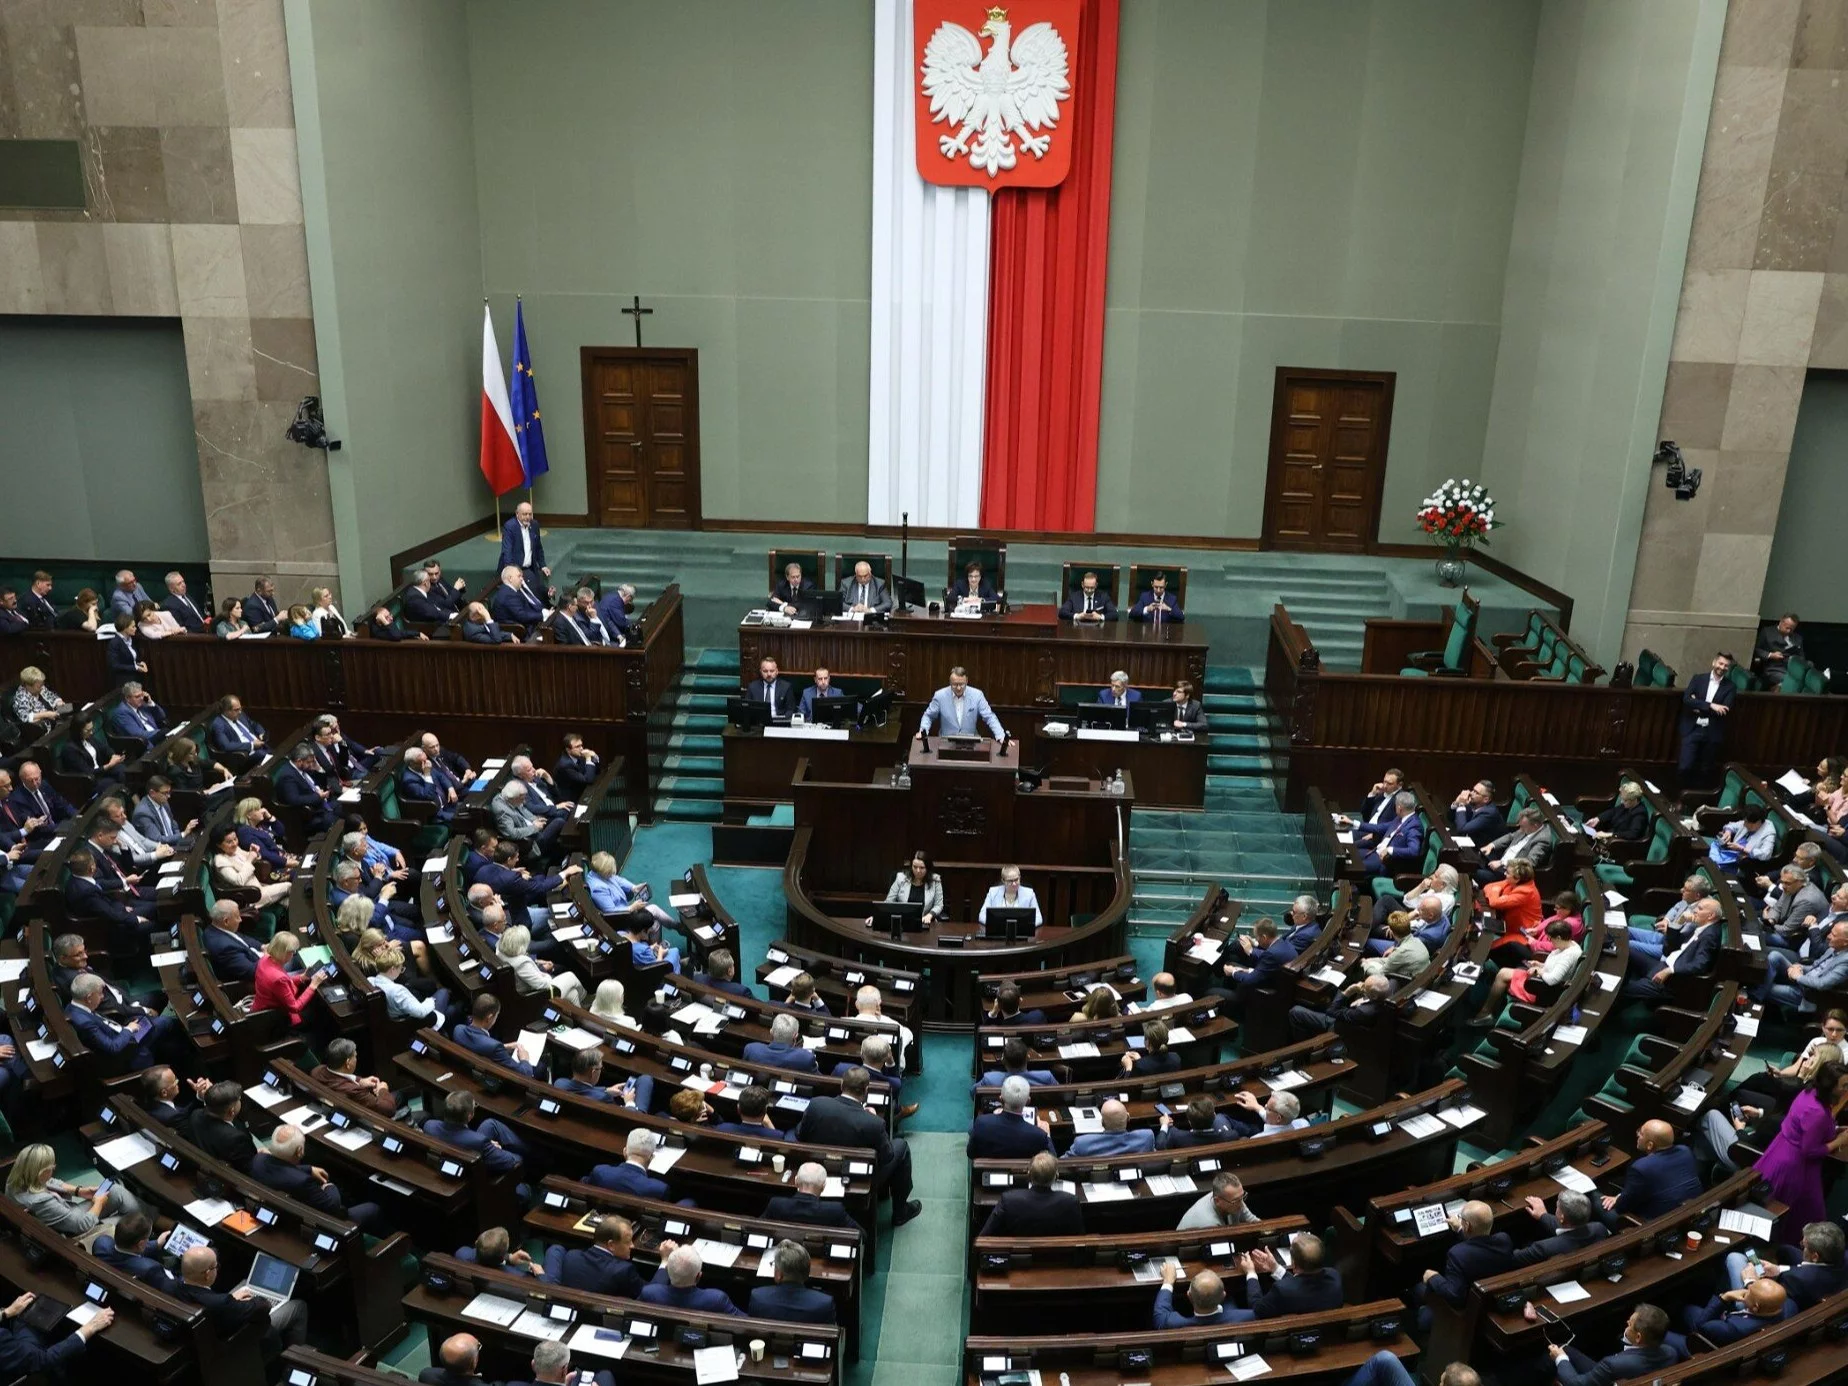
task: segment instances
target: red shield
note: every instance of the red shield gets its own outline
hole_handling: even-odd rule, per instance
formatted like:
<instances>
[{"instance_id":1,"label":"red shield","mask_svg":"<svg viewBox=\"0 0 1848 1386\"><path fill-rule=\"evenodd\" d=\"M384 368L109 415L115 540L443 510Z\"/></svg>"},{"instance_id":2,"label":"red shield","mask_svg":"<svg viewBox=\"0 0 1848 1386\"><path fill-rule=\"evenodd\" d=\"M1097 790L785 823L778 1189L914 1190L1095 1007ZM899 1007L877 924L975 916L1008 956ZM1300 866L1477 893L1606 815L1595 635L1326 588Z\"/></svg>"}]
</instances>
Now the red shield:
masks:
<instances>
[{"instance_id":1,"label":"red shield","mask_svg":"<svg viewBox=\"0 0 1848 1386\"><path fill-rule=\"evenodd\" d=\"M1081 0L1019 0L1015 3L982 3L978 0L914 0L914 36L917 160L921 177L933 184L989 188L1057 186L1065 177L1071 162Z\"/></svg>"}]
</instances>

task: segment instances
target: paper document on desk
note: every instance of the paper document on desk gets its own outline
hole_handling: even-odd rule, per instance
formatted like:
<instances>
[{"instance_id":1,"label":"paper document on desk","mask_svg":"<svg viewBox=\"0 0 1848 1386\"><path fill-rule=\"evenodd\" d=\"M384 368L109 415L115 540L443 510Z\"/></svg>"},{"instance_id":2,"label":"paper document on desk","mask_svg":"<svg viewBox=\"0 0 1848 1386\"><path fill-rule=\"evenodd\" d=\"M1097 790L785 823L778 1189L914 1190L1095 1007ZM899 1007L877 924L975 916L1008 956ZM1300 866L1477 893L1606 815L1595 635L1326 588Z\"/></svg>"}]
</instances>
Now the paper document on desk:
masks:
<instances>
[{"instance_id":1,"label":"paper document on desk","mask_svg":"<svg viewBox=\"0 0 1848 1386\"><path fill-rule=\"evenodd\" d=\"M1678 1109L1691 1112L1696 1110L1705 1102L1707 1095L1706 1090L1700 1086L1688 1084L1679 1089L1671 1104Z\"/></svg>"},{"instance_id":2,"label":"paper document on desk","mask_svg":"<svg viewBox=\"0 0 1848 1386\"><path fill-rule=\"evenodd\" d=\"M1454 845L1461 847L1475 848L1476 845L1472 837L1462 834L1458 834L1452 833L1451 840Z\"/></svg>"},{"instance_id":3,"label":"paper document on desk","mask_svg":"<svg viewBox=\"0 0 1848 1386\"><path fill-rule=\"evenodd\" d=\"M1194 1042L1196 1037L1189 1029L1183 1026L1171 1026L1169 1032L1169 1043L1172 1047Z\"/></svg>"},{"instance_id":4,"label":"paper document on desk","mask_svg":"<svg viewBox=\"0 0 1848 1386\"><path fill-rule=\"evenodd\" d=\"M452 923L426 927L426 941L431 944L444 944L454 942L455 932Z\"/></svg>"},{"instance_id":5,"label":"paper document on desk","mask_svg":"<svg viewBox=\"0 0 1848 1386\"><path fill-rule=\"evenodd\" d=\"M1597 1187L1594 1179L1574 1167L1567 1166L1554 1173L1551 1177L1564 1189L1589 1195L1595 1192Z\"/></svg>"},{"instance_id":6,"label":"paper document on desk","mask_svg":"<svg viewBox=\"0 0 1848 1386\"><path fill-rule=\"evenodd\" d=\"M1091 1107L1072 1107L1070 1111L1070 1118L1075 1134L1087 1134L1100 1132L1104 1130L1100 1109Z\"/></svg>"},{"instance_id":7,"label":"paper document on desk","mask_svg":"<svg viewBox=\"0 0 1848 1386\"><path fill-rule=\"evenodd\" d=\"M365 1128L350 1126L345 1128L328 1131L324 1136L327 1141L349 1151L356 1151L371 1143L373 1139L372 1133Z\"/></svg>"},{"instance_id":8,"label":"paper document on desk","mask_svg":"<svg viewBox=\"0 0 1848 1386\"><path fill-rule=\"evenodd\" d=\"M1794 795L1802 795L1810 792L1812 784L1794 769L1789 770L1776 781L1777 785Z\"/></svg>"},{"instance_id":9,"label":"paper document on desk","mask_svg":"<svg viewBox=\"0 0 1848 1386\"><path fill-rule=\"evenodd\" d=\"M1150 1283L1160 1281L1164 1267L1172 1264L1175 1268L1178 1276L1184 1277L1182 1264L1178 1258L1172 1256L1150 1257L1132 1268L1132 1275L1137 1282Z\"/></svg>"},{"instance_id":10,"label":"paper document on desk","mask_svg":"<svg viewBox=\"0 0 1848 1386\"><path fill-rule=\"evenodd\" d=\"M289 1099L280 1090L265 1083L255 1083L245 1089L243 1097L268 1110L272 1110Z\"/></svg>"},{"instance_id":11,"label":"paper document on desk","mask_svg":"<svg viewBox=\"0 0 1848 1386\"><path fill-rule=\"evenodd\" d=\"M699 1252L704 1264L725 1267L730 1267L738 1261L743 1249L740 1245L706 1238L696 1238L693 1243L694 1248Z\"/></svg>"},{"instance_id":12,"label":"paper document on desk","mask_svg":"<svg viewBox=\"0 0 1848 1386\"><path fill-rule=\"evenodd\" d=\"M1196 1191L1197 1186L1190 1175L1151 1175L1145 1179L1150 1195L1158 1197L1167 1197Z\"/></svg>"},{"instance_id":13,"label":"paper document on desk","mask_svg":"<svg viewBox=\"0 0 1848 1386\"><path fill-rule=\"evenodd\" d=\"M694 1349L693 1353L697 1386L714 1386L739 1379L739 1367L743 1354L730 1345ZM809 622L792 622L794 626L807 626Z\"/></svg>"},{"instance_id":14,"label":"paper document on desk","mask_svg":"<svg viewBox=\"0 0 1848 1386\"><path fill-rule=\"evenodd\" d=\"M1352 830L1339 830L1334 834L1338 844L1350 846L1354 844L1354 838Z\"/></svg>"},{"instance_id":15,"label":"paper document on desk","mask_svg":"<svg viewBox=\"0 0 1848 1386\"><path fill-rule=\"evenodd\" d=\"M1439 1118L1445 1123L1459 1130L1464 1129L1483 1118L1486 1114L1482 1108L1467 1104L1447 1108L1438 1113Z\"/></svg>"},{"instance_id":16,"label":"paper document on desk","mask_svg":"<svg viewBox=\"0 0 1848 1386\"><path fill-rule=\"evenodd\" d=\"M671 1013L671 1019L680 1024L693 1024L704 1018L716 1014L702 1002L694 1001Z\"/></svg>"},{"instance_id":17,"label":"paper document on desk","mask_svg":"<svg viewBox=\"0 0 1848 1386\"><path fill-rule=\"evenodd\" d=\"M1553 1039L1558 1043L1574 1045L1582 1044L1588 1035L1588 1028L1581 1025L1560 1025L1553 1031Z\"/></svg>"},{"instance_id":18,"label":"paper document on desk","mask_svg":"<svg viewBox=\"0 0 1848 1386\"><path fill-rule=\"evenodd\" d=\"M1429 1204L1415 1207L1412 1211L1414 1225L1417 1235L1421 1238L1449 1230L1448 1217L1442 1204Z\"/></svg>"},{"instance_id":19,"label":"paper document on desk","mask_svg":"<svg viewBox=\"0 0 1848 1386\"><path fill-rule=\"evenodd\" d=\"M1558 1303L1565 1304L1589 1299L1591 1293L1576 1280L1569 1280L1546 1287L1546 1293Z\"/></svg>"},{"instance_id":20,"label":"paper document on desk","mask_svg":"<svg viewBox=\"0 0 1848 1386\"><path fill-rule=\"evenodd\" d=\"M295 1126L305 1132L311 1131L322 1125L327 1124L327 1116L315 1109L303 1104L281 1114L281 1122Z\"/></svg>"},{"instance_id":21,"label":"paper document on desk","mask_svg":"<svg viewBox=\"0 0 1848 1386\"><path fill-rule=\"evenodd\" d=\"M1235 1380L1242 1381L1250 1380L1269 1373L1273 1370L1263 1356L1254 1354L1247 1354L1233 1358L1226 1366L1229 1373Z\"/></svg>"},{"instance_id":22,"label":"paper document on desk","mask_svg":"<svg viewBox=\"0 0 1848 1386\"><path fill-rule=\"evenodd\" d=\"M846 1191L844 1180L840 1176L828 1175L825 1179L821 1197L835 1199L844 1199Z\"/></svg>"},{"instance_id":23,"label":"paper document on desk","mask_svg":"<svg viewBox=\"0 0 1848 1386\"><path fill-rule=\"evenodd\" d=\"M1414 1138L1422 1138L1442 1132L1446 1129L1446 1123L1429 1113L1421 1113L1397 1122L1398 1127Z\"/></svg>"},{"instance_id":24,"label":"paper document on desk","mask_svg":"<svg viewBox=\"0 0 1848 1386\"><path fill-rule=\"evenodd\" d=\"M766 1279L773 1279L775 1272L775 1246L764 1248L754 1274L759 1278Z\"/></svg>"},{"instance_id":25,"label":"paper document on desk","mask_svg":"<svg viewBox=\"0 0 1848 1386\"><path fill-rule=\"evenodd\" d=\"M1735 1034L1749 1038L1756 1037L1759 1032L1760 1021L1758 1017L1749 1015L1737 1015L1735 1019Z\"/></svg>"},{"instance_id":26,"label":"paper document on desk","mask_svg":"<svg viewBox=\"0 0 1848 1386\"><path fill-rule=\"evenodd\" d=\"M1332 986L1343 986L1346 982L1346 975L1343 970L1333 967L1324 967L1312 974L1315 979Z\"/></svg>"},{"instance_id":27,"label":"paper document on desk","mask_svg":"<svg viewBox=\"0 0 1848 1386\"><path fill-rule=\"evenodd\" d=\"M1418 992L1414 998L1415 1004L1421 1009L1438 1012L1446 1008L1454 998L1446 993L1429 990Z\"/></svg>"},{"instance_id":28,"label":"paper document on desk","mask_svg":"<svg viewBox=\"0 0 1848 1386\"><path fill-rule=\"evenodd\" d=\"M15 980L24 973L28 965L28 959L22 957L0 959L0 982L7 982Z\"/></svg>"},{"instance_id":29,"label":"paper document on desk","mask_svg":"<svg viewBox=\"0 0 1848 1386\"><path fill-rule=\"evenodd\" d=\"M802 969L794 965L786 965L777 968L765 975L765 985L779 989L786 988L791 981L801 973Z\"/></svg>"},{"instance_id":30,"label":"paper document on desk","mask_svg":"<svg viewBox=\"0 0 1848 1386\"><path fill-rule=\"evenodd\" d=\"M555 1341L563 1339L570 1325L551 1319L546 1315L527 1308L508 1327L513 1332L530 1338Z\"/></svg>"},{"instance_id":31,"label":"paper document on desk","mask_svg":"<svg viewBox=\"0 0 1848 1386\"><path fill-rule=\"evenodd\" d=\"M150 965L156 969L168 966L179 966L186 962L187 956L185 949L152 954L149 958ZM0 983L10 979L4 973L0 973Z\"/></svg>"},{"instance_id":32,"label":"paper document on desk","mask_svg":"<svg viewBox=\"0 0 1848 1386\"><path fill-rule=\"evenodd\" d=\"M446 856L434 856L425 860L422 870L426 874L439 874L444 870L447 860Z\"/></svg>"},{"instance_id":33,"label":"paper document on desk","mask_svg":"<svg viewBox=\"0 0 1848 1386\"><path fill-rule=\"evenodd\" d=\"M494 1324L499 1327L510 1327L525 1311L524 1303L486 1292L478 1293L460 1312L463 1316Z\"/></svg>"},{"instance_id":34,"label":"paper document on desk","mask_svg":"<svg viewBox=\"0 0 1848 1386\"><path fill-rule=\"evenodd\" d=\"M1101 1054L1098 1047L1095 1043L1086 1041L1058 1045L1058 1053L1062 1059L1097 1057Z\"/></svg>"},{"instance_id":35,"label":"paper document on desk","mask_svg":"<svg viewBox=\"0 0 1848 1386\"><path fill-rule=\"evenodd\" d=\"M597 1047L601 1041L599 1036L582 1028L573 1026L564 1026L549 1033L551 1041L572 1050L585 1050Z\"/></svg>"},{"instance_id":36,"label":"paper document on desk","mask_svg":"<svg viewBox=\"0 0 1848 1386\"><path fill-rule=\"evenodd\" d=\"M55 1054L59 1053L59 1047L56 1041L48 1039L32 1039L27 1042L27 1049L29 1058L37 1062L49 1062Z\"/></svg>"},{"instance_id":37,"label":"paper document on desk","mask_svg":"<svg viewBox=\"0 0 1848 1386\"><path fill-rule=\"evenodd\" d=\"M1773 1230L1773 1222L1769 1218L1731 1209L1721 1210L1718 1222L1719 1227L1723 1230L1753 1237L1766 1241L1770 1240Z\"/></svg>"},{"instance_id":38,"label":"paper document on desk","mask_svg":"<svg viewBox=\"0 0 1848 1386\"><path fill-rule=\"evenodd\" d=\"M686 1148L681 1146L659 1147L647 1165L649 1172L658 1174L667 1172L674 1167L686 1152Z\"/></svg>"},{"instance_id":39,"label":"paper document on desk","mask_svg":"<svg viewBox=\"0 0 1848 1386\"><path fill-rule=\"evenodd\" d=\"M213 1227L237 1211L236 1206L227 1200L212 1198L201 1198L185 1204L184 1209L187 1215L204 1227Z\"/></svg>"},{"instance_id":40,"label":"paper document on desk","mask_svg":"<svg viewBox=\"0 0 1848 1386\"><path fill-rule=\"evenodd\" d=\"M1224 940L1203 936L1196 939L1189 949L1186 955L1189 959L1210 963L1217 962L1224 951L1225 945Z\"/></svg>"},{"instance_id":41,"label":"paper document on desk","mask_svg":"<svg viewBox=\"0 0 1848 1386\"><path fill-rule=\"evenodd\" d=\"M156 1146L142 1134L135 1132L105 1142L96 1146L93 1151L97 1159L117 1170L127 1169L155 1156L158 1152Z\"/></svg>"},{"instance_id":42,"label":"paper document on desk","mask_svg":"<svg viewBox=\"0 0 1848 1386\"><path fill-rule=\"evenodd\" d=\"M613 1329L593 1324L578 1325L567 1344L574 1355L580 1353L619 1361L625 1354L629 1345L629 1340Z\"/></svg>"},{"instance_id":43,"label":"paper document on desk","mask_svg":"<svg viewBox=\"0 0 1848 1386\"><path fill-rule=\"evenodd\" d=\"M1111 1183L1087 1183L1082 1186L1085 1200L1092 1202L1119 1201L1135 1197L1132 1188L1127 1183L1113 1182Z\"/></svg>"}]
</instances>

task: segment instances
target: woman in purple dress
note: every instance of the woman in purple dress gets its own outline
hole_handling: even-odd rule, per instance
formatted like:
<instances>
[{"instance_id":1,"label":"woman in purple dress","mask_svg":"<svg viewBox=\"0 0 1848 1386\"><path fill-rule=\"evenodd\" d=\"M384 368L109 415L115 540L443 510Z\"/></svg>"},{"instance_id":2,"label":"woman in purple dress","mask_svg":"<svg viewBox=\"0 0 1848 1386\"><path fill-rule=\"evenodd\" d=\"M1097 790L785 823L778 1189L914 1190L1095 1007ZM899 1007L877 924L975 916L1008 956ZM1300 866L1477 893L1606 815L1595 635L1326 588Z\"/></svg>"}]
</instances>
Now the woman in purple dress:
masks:
<instances>
[{"instance_id":1,"label":"woman in purple dress","mask_svg":"<svg viewBox=\"0 0 1848 1386\"><path fill-rule=\"evenodd\" d=\"M1836 1113L1842 1105L1848 1070L1842 1063L1822 1063L1807 1086L1794 1100L1775 1138L1754 1167L1770 1184L1772 1196L1788 1206L1777 1232L1780 1241L1795 1243L1806 1223L1827 1220L1822 1174L1824 1160L1848 1149L1848 1128L1837 1129Z\"/></svg>"}]
</instances>

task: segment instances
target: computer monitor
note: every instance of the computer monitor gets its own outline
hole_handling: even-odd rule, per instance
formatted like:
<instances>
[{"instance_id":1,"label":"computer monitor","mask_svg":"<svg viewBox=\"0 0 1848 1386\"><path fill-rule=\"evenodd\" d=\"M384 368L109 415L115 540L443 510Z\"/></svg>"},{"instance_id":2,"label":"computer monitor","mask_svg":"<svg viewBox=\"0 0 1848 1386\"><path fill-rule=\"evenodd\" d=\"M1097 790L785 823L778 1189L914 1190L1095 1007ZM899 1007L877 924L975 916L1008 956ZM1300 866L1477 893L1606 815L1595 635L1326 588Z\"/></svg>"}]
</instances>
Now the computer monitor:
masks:
<instances>
[{"instance_id":1,"label":"computer monitor","mask_svg":"<svg viewBox=\"0 0 1848 1386\"><path fill-rule=\"evenodd\" d=\"M1080 726L1121 730L1127 729L1131 708L1099 703L1084 703L1076 708L1076 721Z\"/></svg>"},{"instance_id":2,"label":"computer monitor","mask_svg":"<svg viewBox=\"0 0 1848 1386\"><path fill-rule=\"evenodd\" d=\"M810 701L810 719L815 725L833 727L845 727L855 725L859 718L859 700L845 696L836 698L817 698Z\"/></svg>"},{"instance_id":3,"label":"computer monitor","mask_svg":"<svg viewBox=\"0 0 1848 1386\"><path fill-rule=\"evenodd\" d=\"M999 938L1010 943L1018 941L1021 937L1031 937L1037 926L1036 910L1030 907L1012 906L994 906L987 909L983 932L986 938Z\"/></svg>"},{"instance_id":4,"label":"computer monitor","mask_svg":"<svg viewBox=\"0 0 1848 1386\"><path fill-rule=\"evenodd\" d=\"M729 723L743 732L764 727L770 722L770 710L768 704L738 696L727 700L727 712Z\"/></svg>"},{"instance_id":5,"label":"computer monitor","mask_svg":"<svg viewBox=\"0 0 1848 1386\"><path fill-rule=\"evenodd\" d=\"M800 593L797 604L799 618L812 620L839 616L842 611L841 594L836 590L813 590Z\"/></svg>"},{"instance_id":6,"label":"computer monitor","mask_svg":"<svg viewBox=\"0 0 1848 1386\"><path fill-rule=\"evenodd\" d=\"M1157 700L1146 698L1128 706L1128 727L1138 729L1156 729L1170 725L1174 719L1172 702L1166 699Z\"/></svg>"},{"instance_id":7,"label":"computer monitor","mask_svg":"<svg viewBox=\"0 0 1848 1386\"><path fill-rule=\"evenodd\" d=\"M884 725L894 701L892 693L882 685L859 702L859 716L861 725Z\"/></svg>"},{"instance_id":8,"label":"computer monitor","mask_svg":"<svg viewBox=\"0 0 1848 1386\"><path fill-rule=\"evenodd\" d=\"M909 607L922 607L926 605L927 598L924 586L920 581L902 575L893 578L893 595L900 604Z\"/></svg>"},{"instance_id":9,"label":"computer monitor","mask_svg":"<svg viewBox=\"0 0 1848 1386\"><path fill-rule=\"evenodd\" d=\"M921 932L925 927L922 917L924 908L921 902L900 901L896 902L882 901L875 904L873 908L874 927L889 934L894 940L898 939L906 932Z\"/></svg>"}]
</instances>

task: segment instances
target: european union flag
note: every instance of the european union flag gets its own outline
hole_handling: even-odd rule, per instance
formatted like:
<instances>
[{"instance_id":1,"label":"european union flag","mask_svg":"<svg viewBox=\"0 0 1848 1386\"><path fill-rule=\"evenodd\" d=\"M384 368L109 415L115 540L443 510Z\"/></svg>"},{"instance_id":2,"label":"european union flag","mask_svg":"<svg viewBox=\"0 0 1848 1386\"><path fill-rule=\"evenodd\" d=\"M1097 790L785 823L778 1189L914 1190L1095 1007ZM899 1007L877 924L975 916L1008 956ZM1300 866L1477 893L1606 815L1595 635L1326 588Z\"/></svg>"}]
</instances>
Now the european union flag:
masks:
<instances>
[{"instance_id":1,"label":"european union flag","mask_svg":"<svg viewBox=\"0 0 1848 1386\"><path fill-rule=\"evenodd\" d=\"M531 487L535 479L549 470L538 399L523 320L523 305L516 303L516 325L513 349L514 354L510 395L510 403L516 443L518 447L526 486Z\"/></svg>"}]
</instances>

